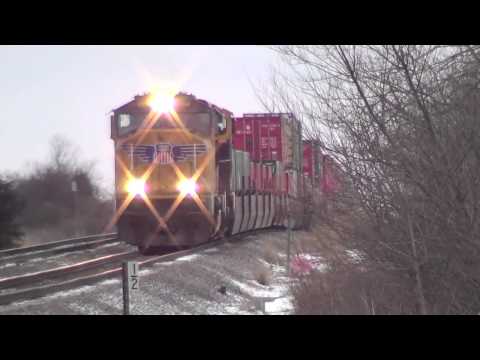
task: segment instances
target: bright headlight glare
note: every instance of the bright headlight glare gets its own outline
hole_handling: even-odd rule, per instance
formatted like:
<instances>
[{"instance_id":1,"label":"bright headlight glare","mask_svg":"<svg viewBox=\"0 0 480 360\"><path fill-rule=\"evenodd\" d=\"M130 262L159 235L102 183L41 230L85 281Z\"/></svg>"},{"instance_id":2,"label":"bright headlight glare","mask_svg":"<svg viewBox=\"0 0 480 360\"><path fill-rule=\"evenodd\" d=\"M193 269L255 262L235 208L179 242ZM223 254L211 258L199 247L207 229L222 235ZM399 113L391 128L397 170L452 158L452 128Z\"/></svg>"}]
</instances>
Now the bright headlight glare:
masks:
<instances>
[{"instance_id":1,"label":"bright headlight glare","mask_svg":"<svg viewBox=\"0 0 480 360\"><path fill-rule=\"evenodd\" d=\"M132 179L130 180L129 180L126 186L126 189L130 194L135 195L140 195L145 194L146 184L144 180L140 179Z\"/></svg>"},{"instance_id":2,"label":"bright headlight glare","mask_svg":"<svg viewBox=\"0 0 480 360\"><path fill-rule=\"evenodd\" d=\"M178 191L179 191L184 194L193 195L196 193L198 187L194 180L192 179L184 179L179 182L177 186Z\"/></svg>"},{"instance_id":3,"label":"bright headlight glare","mask_svg":"<svg viewBox=\"0 0 480 360\"><path fill-rule=\"evenodd\" d=\"M160 114L163 113L168 113L173 112L175 101L174 103L174 98L166 94L162 93L153 93L148 100L148 104L151 109L155 112Z\"/></svg>"}]
</instances>

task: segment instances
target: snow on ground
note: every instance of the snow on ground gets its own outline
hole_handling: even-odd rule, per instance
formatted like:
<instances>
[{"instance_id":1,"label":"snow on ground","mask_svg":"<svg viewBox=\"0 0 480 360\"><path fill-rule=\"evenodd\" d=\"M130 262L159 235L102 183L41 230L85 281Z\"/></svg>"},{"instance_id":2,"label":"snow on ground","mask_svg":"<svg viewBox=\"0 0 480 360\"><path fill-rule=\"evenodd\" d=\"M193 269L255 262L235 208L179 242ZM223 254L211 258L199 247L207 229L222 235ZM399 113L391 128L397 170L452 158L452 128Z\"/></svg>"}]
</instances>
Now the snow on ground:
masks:
<instances>
[{"instance_id":1,"label":"snow on ground","mask_svg":"<svg viewBox=\"0 0 480 360\"><path fill-rule=\"evenodd\" d=\"M119 247L120 251L121 250L130 248L119 242L112 242L114 243L109 243L98 246L96 246L86 250L80 250L68 251L68 248L72 245L66 245L59 247L55 249L56 251L63 250L67 250L63 253L60 253L56 255L48 255L49 260L61 259L67 257L71 257L77 255L83 255L87 254L100 252L101 250L108 249L112 247ZM45 261L45 253L41 253L46 250L39 250L38 256L33 252L32 252L35 256L22 261L22 263L34 262L40 262ZM11 257L15 258L18 255L11 255L6 258ZM0 268L5 267L9 264L1 265ZM14 262L13 265L17 265Z\"/></svg>"},{"instance_id":2,"label":"snow on ground","mask_svg":"<svg viewBox=\"0 0 480 360\"><path fill-rule=\"evenodd\" d=\"M301 254L300 256L309 262L315 270L322 272L326 271L328 267L324 262L324 258L318 255L306 254Z\"/></svg>"},{"instance_id":3,"label":"snow on ground","mask_svg":"<svg viewBox=\"0 0 480 360\"><path fill-rule=\"evenodd\" d=\"M354 263L360 263L362 260L361 254L357 251L353 250L346 250L347 255L352 259Z\"/></svg>"},{"instance_id":4,"label":"snow on ground","mask_svg":"<svg viewBox=\"0 0 480 360\"><path fill-rule=\"evenodd\" d=\"M291 297L281 297L270 302L266 302L265 305L265 312L268 314L289 314L292 312L293 306L292 302Z\"/></svg>"},{"instance_id":5,"label":"snow on ground","mask_svg":"<svg viewBox=\"0 0 480 360\"><path fill-rule=\"evenodd\" d=\"M194 254L181 257L175 260L156 264L150 267L140 268L140 291L131 293L131 314L250 314L254 315L269 314L291 314L294 310L289 288L295 278L286 276L285 265L286 233L277 232L251 236L244 241L229 242L223 245ZM0 314L121 314L123 309L122 296L122 284L120 279L109 279L96 284L54 294L42 298L0 307ZM324 267L320 256L303 254L316 270L322 271ZM264 256L267 243L276 256L277 263L266 262ZM267 283L263 286L258 280L260 271L268 271L270 275Z\"/></svg>"},{"instance_id":6,"label":"snow on ground","mask_svg":"<svg viewBox=\"0 0 480 360\"><path fill-rule=\"evenodd\" d=\"M191 254L193 255L187 255L179 258L175 260L175 262L188 261L190 261L197 258L200 255L196 254Z\"/></svg>"},{"instance_id":7,"label":"snow on ground","mask_svg":"<svg viewBox=\"0 0 480 360\"><path fill-rule=\"evenodd\" d=\"M37 254L38 256L31 258L5 259L9 263L0 265L1 275L0 273L0 278L15 276L23 274L47 270L93 259L94 258L112 254L112 247L117 248L116 252L119 253L135 249L132 246L118 242L110 244L106 244L102 246L81 250L77 250L70 252L66 252L54 255Z\"/></svg>"},{"instance_id":8,"label":"snow on ground","mask_svg":"<svg viewBox=\"0 0 480 360\"><path fill-rule=\"evenodd\" d=\"M15 263L7 263L2 265L1 264L0 268L6 268L18 265Z\"/></svg>"}]
</instances>

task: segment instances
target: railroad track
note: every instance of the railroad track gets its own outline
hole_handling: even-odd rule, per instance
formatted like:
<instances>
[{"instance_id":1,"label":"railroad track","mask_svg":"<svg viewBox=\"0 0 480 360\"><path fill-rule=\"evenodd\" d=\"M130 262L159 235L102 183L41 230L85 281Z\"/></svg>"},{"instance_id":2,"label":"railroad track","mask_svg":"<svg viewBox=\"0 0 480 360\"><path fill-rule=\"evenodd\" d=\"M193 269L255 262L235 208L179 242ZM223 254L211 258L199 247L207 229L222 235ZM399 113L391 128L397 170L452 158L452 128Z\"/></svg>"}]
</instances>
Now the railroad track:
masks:
<instances>
[{"instance_id":1,"label":"railroad track","mask_svg":"<svg viewBox=\"0 0 480 360\"><path fill-rule=\"evenodd\" d=\"M0 279L0 305L5 305L21 301L29 300L42 297L56 292L93 284L105 279L118 278L122 278L122 261L137 261L142 268L152 266L157 263L171 261L184 256L196 253L203 250L233 241L238 242L249 236L274 231L284 231L277 229L270 229L268 230L257 230L235 235L231 237L223 239L218 239L184 250L177 251L162 255L150 257L143 256L136 251L128 251L100 257L93 259L51 269L15 276Z\"/></svg>"},{"instance_id":2,"label":"railroad track","mask_svg":"<svg viewBox=\"0 0 480 360\"><path fill-rule=\"evenodd\" d=\"M109 243L118 242L117 233L106 233L108 234L103 234L80 237L57 241L26 247L10 249L0 251L0 262L4 262L13 260L20 261L41 256L52 255L95 247Z\"/></svg>"}]
</instances>

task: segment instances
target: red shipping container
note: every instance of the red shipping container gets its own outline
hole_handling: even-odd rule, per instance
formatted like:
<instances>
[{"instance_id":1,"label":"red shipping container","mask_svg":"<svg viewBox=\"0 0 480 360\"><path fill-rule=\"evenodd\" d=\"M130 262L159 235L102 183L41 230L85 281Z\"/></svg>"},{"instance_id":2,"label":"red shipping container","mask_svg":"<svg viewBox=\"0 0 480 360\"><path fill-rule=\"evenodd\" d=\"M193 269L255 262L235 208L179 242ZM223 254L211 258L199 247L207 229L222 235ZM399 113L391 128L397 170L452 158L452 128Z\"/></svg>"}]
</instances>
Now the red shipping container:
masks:
<instances>
[{"instance_id":1,"label":"red shipping container","mask_svg":"<svg viewBox=\"0 0 480 360\"><path fill-rule=\"evenodd\" d=\"M338 173L335 162L330 156L324 154L323 159L323 166L321 188L323 193L328 194L332 194L338 192L340 189L340 183Z\"/></svg>"},{"instance_id":2,"label":"red shipping container","mask_svg":"<svg viewBox=\"0 0 480 360\"><path fill-rule=\"evenodd\" d=\"M282 161L282 145L281 120L280 116L271 115L273 116L266 116L263 118L256 118L259 126L258 133L256 134L260 144L259 149L260 150L258 156L261 158L258 160L277 161Z\"/></svg>"},{"instance_id":3,"label":"red shipping container","mask_svg":"<svg viewBox=\"0 0 480 360\"><path fill-rule=\"evenodd\" d=\"M314 158L313 147L311 143L309 142L304 142L303 145L303 172L304 176L313 181L314 177Z\"/></svg>"},{"instance_id":4,"label":"red shipping container","mask_svg":"<svg viewBox=\"0 0 480 360\"><path fill-rule=\"evenodd\" d=\"M243 117L244 129L244 135L245 151L249 152L250 154L250 158L255 161L256 160L252 156L254 153L254 141L255 137L252 119L244 118Z\"/></svg>"},{"instance_id":5,"label":"red shipping container","mask_svg":"<svg viewBox=\"0 0 480 360\"><path fill-rule=\"evenodd\" d=\"M282 147L281 118L279 114L245 114L243 117L234 119L234 136L233 143L235 149L246 151L250 153L252 161L263 161L282 160Z\"/></svg>"},{"instance_id":6,"label":"red shipping container","mask_svg":"<svg viewBox=\"0 0 480 360\"><path fill-rule=\"evenodd\" d=\"M233 120L235 121L234 122L233 145L235 149L239 150L246 151L246 140L247 138L252 136L252 132L250 128L246 126L246 123L243 118L237 118Z\"/></svg>"}]
</instances>

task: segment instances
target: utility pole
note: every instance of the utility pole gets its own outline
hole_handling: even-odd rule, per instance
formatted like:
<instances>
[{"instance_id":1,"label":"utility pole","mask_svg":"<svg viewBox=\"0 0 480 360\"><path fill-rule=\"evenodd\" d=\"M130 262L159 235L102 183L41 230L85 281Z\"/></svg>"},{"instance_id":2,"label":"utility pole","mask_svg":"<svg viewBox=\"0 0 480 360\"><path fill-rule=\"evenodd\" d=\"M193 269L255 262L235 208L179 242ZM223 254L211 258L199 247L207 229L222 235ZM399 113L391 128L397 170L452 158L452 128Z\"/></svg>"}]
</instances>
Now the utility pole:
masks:
<instances>
[{"instance_id":1,"label":"utility pole","mask_svg":"<svg viewBox=\"0 0 480 360\"><path fill-rule=\"evenodd\" d=\"M287 220L288 224L287 231L287 273L288 276L290 273L290 254L291 250L292 232L292 221L290 207L290 203L288 200L288 194L287 197Z\"/></svg>"}]
</instances>

